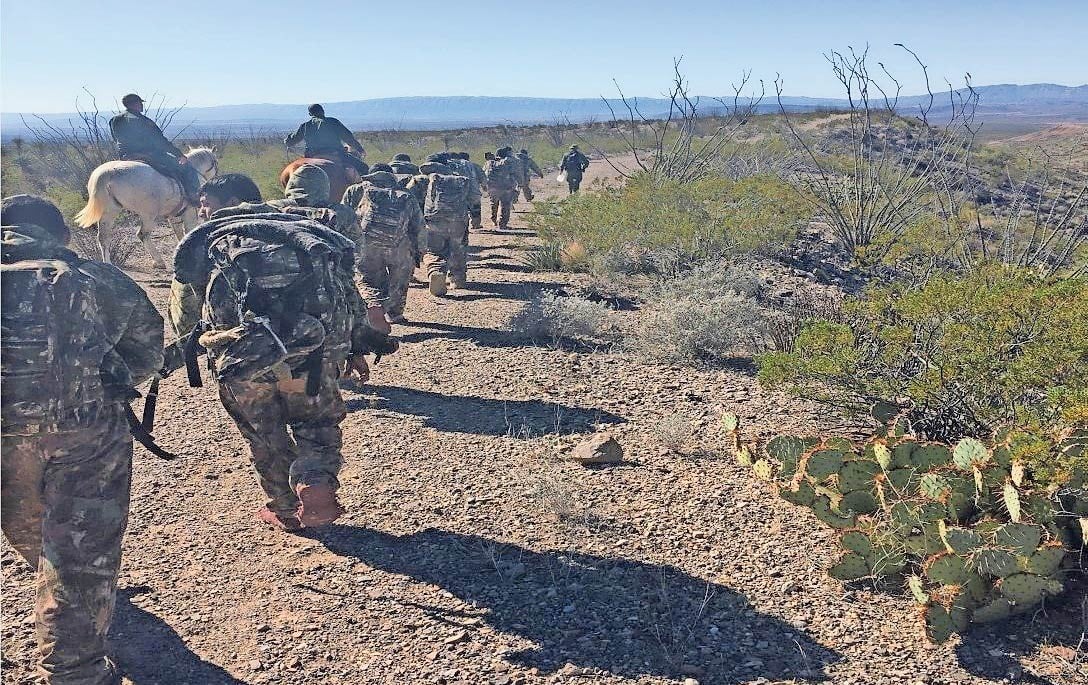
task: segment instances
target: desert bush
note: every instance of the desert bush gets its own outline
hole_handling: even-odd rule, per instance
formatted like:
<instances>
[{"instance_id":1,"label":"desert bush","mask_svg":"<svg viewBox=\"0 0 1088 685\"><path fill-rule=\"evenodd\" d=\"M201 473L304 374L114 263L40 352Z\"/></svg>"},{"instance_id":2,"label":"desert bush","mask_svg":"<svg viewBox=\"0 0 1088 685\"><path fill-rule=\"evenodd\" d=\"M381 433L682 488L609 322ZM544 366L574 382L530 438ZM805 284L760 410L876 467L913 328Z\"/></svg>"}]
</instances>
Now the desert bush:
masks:
<instances>
[{"instance_id":1,"label":"desert bush","mask_svg":"<svg viewBox=\"0 0 1088 685\"><path fill-rule=\"evenodd\" d=\"M997 426L1018 421L1045 425L1088 415L1088 279L1047 280L1031 270L992 265L969 273L936 276L920 289L908 290L898 285L877 287L845 307L846 322L819 321L805 327L796 339L794 351L769 353L760 357L759 380L768 387L785 388L799 395L854 410L864 410L880 399L905 406L916 431L928 438L952 440L965 436L990 434Z\"/></svg>"},{"instance_id":2,"label":"desert bush","mask_svg":"<svg viewBox=\"0 0 1088 685\"><path fill-rule=\"evenodd\" d=\"M136 227L119 224L115 228L111 235L111 240L107 247L111 263L115 266L123 269L137 249L141 249L141 245L136 235L137 231ZM71 239L70 248L82 257L95 260L101 259L101 248L99 244L97 231L74 227L71 230Z\"/></svg>"},{"instance_id":3,"label":"desert bush","mask_svg":"<svg viewBox=\"0 0 1088 685\"><path fill-rule=\"evenodd\" d=\"M545 341L556 347L565 342L580 342L585 343L604 342L610 335L610 309L604 305L581 297L565 295L553 290L545 290L536 293L510 323L511 330L531 337L535 341Z\"/></svg>"},{"instance_id":4,"label":"desert bush","mask_svg":"<svg viewBox=\"0 0 1088 685\"><path fill-rule=\"evenodd\" d=\"M804 213L804 205L786 184L771 176L758 176L734 180L722 177L712 177L689 183L654 179L647 175L639 175L621 187L605 188L599 192L577 195L558 205L540 206L530 217L530 224L547 239L562 244L577 243L583 247L591 260L604 265L622 261L627 264L652 263L645 255L658 255L663 265L654 268L680 270L693 264L733 254L762 250L792 242Z\"/></svg>"},{"instance_id":5,"label":"desert bush","mask_svg":"<svg viewBox=\"0 0 1088 685\"><path fill-rule=\"evenodd\" d=\"M654 359L684 364L721 360L762 350L769 321L767 309L759 303L760 285L748 268L742 264L704 264L683 274L660 282L651 290L642 309L633 335L627 342L632 351Z\"/></svg>"},{"instance_id":6,"label":"desert bush","mask_svg":"<svg viewBox=\"0 0 1088 685\"><path fill-rule=\"evenodd\" d=\"M919 441L896 419L876 436L861 443L835 438L776 437L766 444L757 460L748 446L737 451L739 461L750 466L759 478L776 483L779 494L791 503L810 508L818 520L839 531L843 554L827 573L842 582L870 578L904 584L921 606L926 636L938 643L977 624L993 623L1015 615L1033 612L1047 599L1064 591L1064 568L1073 565L1075 555L1068 553L1088 543L1088 472L1083 457L1088 445L1088 430L1035 434L1027 450L1021 432L1002 430L985 442L968 437L953 445ZM1029 453L1051 464L1064 461L1071 466L1060 478L1042 477L1024 457Z\"/></svg>"}]
</instances>

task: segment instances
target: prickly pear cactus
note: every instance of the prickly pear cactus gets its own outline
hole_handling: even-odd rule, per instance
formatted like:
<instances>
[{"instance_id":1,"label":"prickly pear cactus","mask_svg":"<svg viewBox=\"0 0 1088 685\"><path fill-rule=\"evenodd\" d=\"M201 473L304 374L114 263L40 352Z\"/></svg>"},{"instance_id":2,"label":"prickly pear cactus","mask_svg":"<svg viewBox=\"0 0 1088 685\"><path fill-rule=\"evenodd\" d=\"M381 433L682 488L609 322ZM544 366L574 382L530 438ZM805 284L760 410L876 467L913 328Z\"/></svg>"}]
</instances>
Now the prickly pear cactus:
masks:
<instances>
[{"instance_id":1,"label":"prickly pear cactus","mask_svg":"<svg viewBox=\"0 0 1088 685\"><path fill-rule=\"evenodd\" d=\"M991 441L968 437L951 446L912 438L907 422L889 418L889 427L867 441L856 443L839 438L774 437L757 456L755 448L741 463L752 467L760 479L773 481L780 496L790 503L810 509L817 520L839 531L843 554L826 571L832 578L848 583L883 577L899 581L921 607L921 622L929 639L941 642L975 624L992 623L1030 611L1064 591L1061 575L1074 558L1069 551L1088 545L1088 474L1077 474L1063 491L1046 490L1037 485L1018 454L1014 432L999 432ZM1053 449L1088 451L1087 430L1064 437ZM734 434L738 425L728 415L722 422Z\"/></svg>"}]
</instances>

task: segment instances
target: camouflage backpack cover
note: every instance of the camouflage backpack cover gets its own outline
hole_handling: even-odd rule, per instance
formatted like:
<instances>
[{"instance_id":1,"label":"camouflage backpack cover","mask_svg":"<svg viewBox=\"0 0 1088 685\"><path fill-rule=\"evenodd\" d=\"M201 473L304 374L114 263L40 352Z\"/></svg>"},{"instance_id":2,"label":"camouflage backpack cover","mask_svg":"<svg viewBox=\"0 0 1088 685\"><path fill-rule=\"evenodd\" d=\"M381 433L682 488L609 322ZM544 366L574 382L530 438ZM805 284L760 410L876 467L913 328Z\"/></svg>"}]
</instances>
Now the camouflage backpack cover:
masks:
<instances>
[{"instance_id":1,"label":"camouflage backpack cover","mask_svg":"<svg viewBox=\"0 0 1088 685\"><path fill-rule=\"evenodd\" d=\"M429 177L426 198L424 205L424 217L429 220L459 220L468 216L468 193L469 179L458 175L431 173Z\"/></svg>"},{"instance_id":2,"label":"camouflage backpack cover","mask_svg":"<svg viewBox=\"0 0 1088 685\"><path fill-rule=\"evenodd\" d=\"M107 401L107 388L102 375L103 361L112 348L101 324L93 279L78 268L83 261L71 253L63 258L9 260L7 253L0 267L0 288L2 331L0 338L0 372L3 389L2 416L3 432L8 434L35 433L51 427L93 419L93 413Z\"/></svg>"},{"instance_id":3,"label":"camouflage backpack cover","mask_svg":"<svg viewBox=\"0 0 1088 685\"><path fill-rule=\"evenodd\" d=\"M394 246L407 235L407 207L409 202L415 202L415 198L408 193L396 189L368 186L361 194L357 207L357 211L363 235L368 242L381 245Z\"/></svg>"},{"instance_id":4,"label":"camouflage backpack cover","mask_svg":"<svg viewBox=\"0 0 1088 685\"><path fill-rule=\"evenodd\" d=\"M262 214L247 216L234 216L208 222L187 235L179 246L175 261L175 274L178 281L190 283L205 293L203 316L196 339L214 361L218 381L275 381L301 371L308 374L307 393L316 394L323 364L327 361L339 363L350 354L352 313L346 292L354 264L354 244L344 236L311 220L301 220L292 214ZM192 379L192 355L187 355Z\"/></svg>"},{"instance_id":5,"label":"camouflage backpack cover","mask_svg":"<svg viewBox=\"0 0 1088 685\"><path fill-rule=\"evenodd\" d=\"M494 160L489 161L485 169L485 173L488 186L493 188L507 190L512 189L517 186L518 168L512 158L499 158Z\"/></svg>"}]
</instances>

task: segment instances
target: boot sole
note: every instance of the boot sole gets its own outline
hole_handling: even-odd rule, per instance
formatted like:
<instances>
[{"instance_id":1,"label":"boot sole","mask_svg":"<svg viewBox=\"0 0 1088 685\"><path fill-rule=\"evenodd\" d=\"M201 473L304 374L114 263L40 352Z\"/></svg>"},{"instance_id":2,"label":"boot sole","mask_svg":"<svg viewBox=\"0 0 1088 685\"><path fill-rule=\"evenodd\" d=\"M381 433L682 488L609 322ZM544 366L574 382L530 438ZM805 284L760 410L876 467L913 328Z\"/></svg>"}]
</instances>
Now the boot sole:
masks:
<instances>
[{"instance_id":1,"label":"boot sole","mask_svg":"<svg viewBox=\"0 0 1088 685\"><path fill-rule=\"evenodd\" d=\"M447 292L446 274L438 272L440 273L434 273L429 276L428 289L431 294L435 296L441 296L446 294Z\"/></svg>"},{"instance_id":2,"label":"boot sole","mask_svg":"<svg viewBox=\"0 0 1088 685\"><path fill-rule=\"evenodd\" d=\"M299 487L297 494L300 502L297 517L303 527L315 527L328 524L339 518L345 511L336 498L335 492L329 488L320 486Z\"/></svg>"}]
</instances>

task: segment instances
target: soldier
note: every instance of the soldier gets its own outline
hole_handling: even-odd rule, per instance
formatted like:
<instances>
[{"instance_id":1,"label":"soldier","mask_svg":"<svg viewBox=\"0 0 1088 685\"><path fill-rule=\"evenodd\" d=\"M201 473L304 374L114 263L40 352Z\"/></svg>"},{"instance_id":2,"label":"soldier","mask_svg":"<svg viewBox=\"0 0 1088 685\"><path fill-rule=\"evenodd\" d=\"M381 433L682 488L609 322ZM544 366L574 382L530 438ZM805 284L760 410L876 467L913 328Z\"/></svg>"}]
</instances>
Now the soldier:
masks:
<instances>
[{"instance_id":1,"label":"soldier","mask_svg":"<svg viewBox=\"0 0 1088 685\"><path fill-rule=\"evenodd\" d=\"M311 118L299 126L296 132L285 138L284 143L289 149L300 142L304 143L304 156L339 161L347 167L355 168L359 175L366 174L369 169L362 159L365 155L365 150L351 132L337 118L327 117L321 104L311 104L308 109ZM344 145L351 150L352 154L345 150Z\"/></svg>"},{"instance_id":2,"label":"soldier","mask_svg":"<svg viewBox=\"0 0 1088 685\"><path fill-rule=\"evenodd\" d=\"M341 203L332 201L330 197L330 186L328 175L319 167L309 164L302 164L292 172L284 191L285 198L267 202L281 212L293 208L304 208L308 210L324 210L334 216L331 223L321 219L317 220L342 233L351 235L355 230L356 218L353 209ZM306 211L305 214L315 218L323 212Z\"/></svg>"},{"instance_id":3,"label":"soldier","mask_svg":"<svg viewBox=\"0 0 1088 685\"><path fill-rule=\"evenodd\" d=\"M390 171L378 170L364 176L363 181L348 188L344 195L344 203L353 208L358 216L359 236L351 236L358 248L356 266L359 276L357 280L362 297L372 306L376 303L383 308L389 323L405 323L404 311L409 284L417 261L416 253L423 222L422 212L414 196L398 188L396 176Z\"/></svg>"},{"instance_id":4,"label":"soldier","mask_svg":"<svg viewBox=\"0 0 1088 685\"><path fill-rule=\"evenodd\" d=\"M200 215L203 220L211 219L211 215L223 208L236 206L245 203L262 203L263 199L259 189L250 177L237 173L227 173L216 177L204 183L200 188L199 197Z\"/></svg>"},{"instance_id":5,"label":"soldier","mask_svg":"<svg viewBox=\"0 0 1088 685\"><path fill-rule=\"evenodd\" d=\"M471 160L469 153L463 151L454 154L471 173L475 180L476 186L479 190L479 198L474 195L475 199L470 199L469 215L470 217L470 227L475 230L480 230L482 227L482 194L483 190L486 185L486 178L483 168Z\"/></svg>"},{"instance_id":6,"label":"soldier","mask_svg":"<svg viewBox=\"0 0 1088 685\"><path fill-rule=\"evenodd\" d=\"M3 380L1 516L4 536L37 572L35 614L40 673L47 684L118 684L120 676L107 653L106 638L112 617L123 536L128 520L133 448L126 408L136 386L153 376L163 365L163 321L141 288L114 266L80 258L66 248L70 235L59 209L45 199L24 195L6 198L0 204L3 228L2 257L0 365Z\"/></svg>"},{"instance_id":7,"label":"soldier","mask_svg":"<svg viewBox=\"0 0 1088 685\"><path fill-rule=\"evenodd\" d=\"M454 172L449 166L436 162L427 162L421 166L421 173L426 175L427 187L424 211L426 248L423 263L427 270L429 291L436 296L446 295L448 284L455 288L464 287L467 282L467 251L464 239L468 226L468 207L469 179Z\"/></svg>"},{"instance_id":8,"label":"soldier","mask_svg":"<svg viewBox=\"0 0 1088 685\"><path fill-rule=\"evenodd\" d=\"M366 305L353 285L354 244L344 236L313 221L285 214L254 211L255 205L221 209L211 220L190 232L179 244L175 259L175 279L202 295L170 311L201 322L174 350L184 346L191 381L200 376L194 353L201 347L208 350L222 403L251 449L251 458L268 502L255 513L259 520L285 532L328 524L344 512L337 498L338 474L343 464L341 423L346 414L337 381L345 372L365 381L370 374L364 357L368 352L392 353L396 343L367 325ZM314 215L330 218L327 212Z\"/></svg>"},{"instance_id":9,"label":"soldier","mask_svg":"<svg viewBox=\"0 0 1088 685\"><path fill-rule=\"evenodd\" d=\"M498 151L498 158L489 160L485 163L484 170L487 181L487 191L490 198L492 224L500 230L504 230L508 227L512 206L517 194L517 161L512 161L511 148L504 148Z\"/></svg>"},{"instance_id":10,"label":"soldier","mask_svg":"<svg viewBox=\"0 0 1088 685\"><path fill-rule=\"evenodd\" d=\"M482 227L481 211L482 199L482 186L485 180L482 175L477 176L476 166L469 161L467 153L453 153L448 153L446 164L456 172L469 180L468 191L468 223L478 229ZM466 227L463 243L468 244L468 227Z\"/></svg>"},{"instance_id":11,"label":"soldier","mask_svg":"<svg viewBox=\"0 0 1088 685\"><path fill-rule=\"evenodd\" d=\"M530 172L535 174L542 179L544 176L542 171L535 161L531 158L527 150L523 148L518 152L516 156L520 163L523 171L521 186L522 193L526 201L532 201L534 197L530 187Z\"/></svg>"},{"instance_id":12,"label":"soldier","mask_svg":"<svg viewBox=\"0 0 1088 685\"><path fill-rule=\"evenodd\" d=\"M579 190L584 171L589 167L589 160L579 149L577 145L572 145L569 152L565 155L560 165L560 169L566 173L568 185L569 194L573 194Z\"/></svg>"},{"instance_id":13,"label":"soldier","mask_svg":"<svg viewBox=\"0 0 1088 685\"><path fill-rule=\"evenodd\" d=\"M110 119L109 126L112 137L117 147L120 160L143 161L159 172L179 182L185 197L194 207L198 205L199 174L188 162L186 157L163 133L157 124L144 114L144 101L136 94L129 93L121 99L126 110Z\"/></svg>"}]
</instances>

